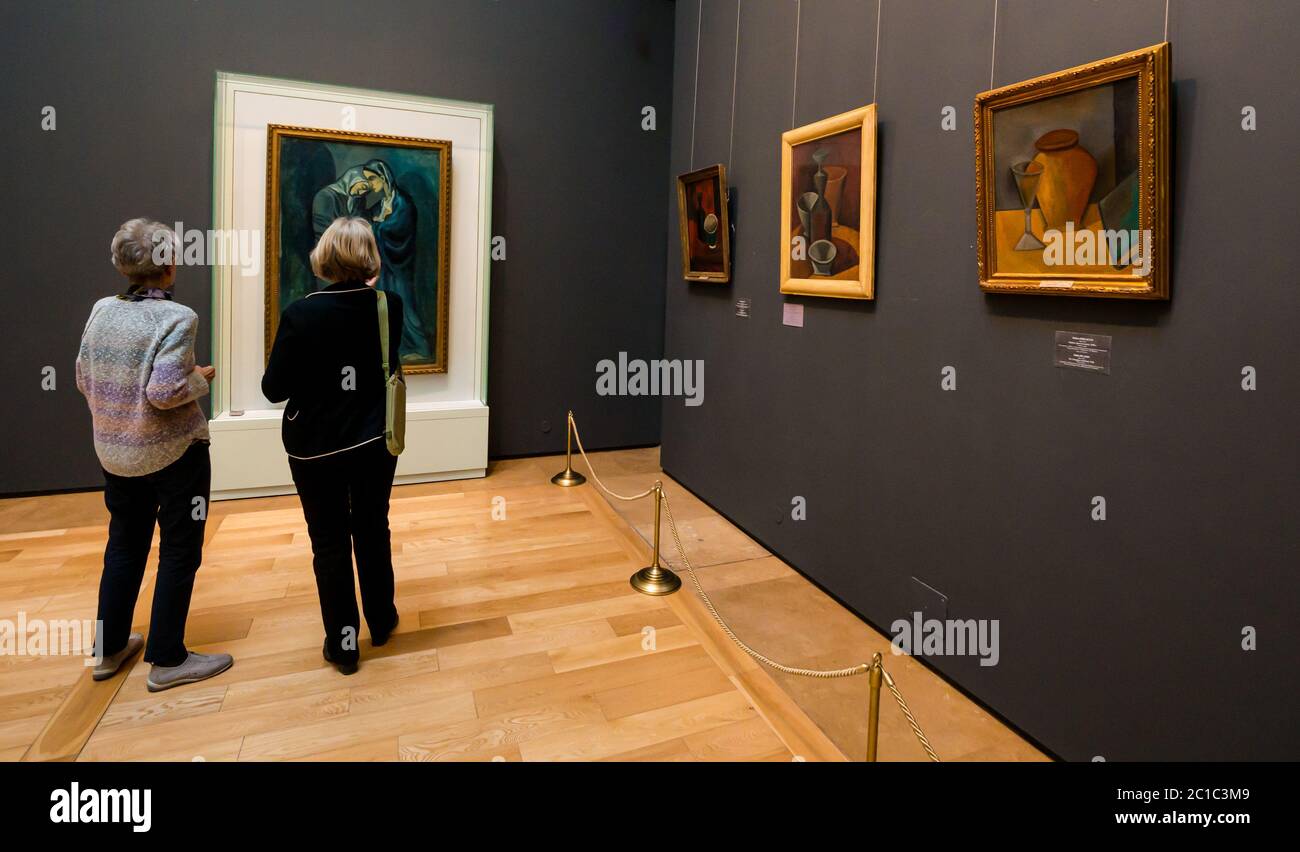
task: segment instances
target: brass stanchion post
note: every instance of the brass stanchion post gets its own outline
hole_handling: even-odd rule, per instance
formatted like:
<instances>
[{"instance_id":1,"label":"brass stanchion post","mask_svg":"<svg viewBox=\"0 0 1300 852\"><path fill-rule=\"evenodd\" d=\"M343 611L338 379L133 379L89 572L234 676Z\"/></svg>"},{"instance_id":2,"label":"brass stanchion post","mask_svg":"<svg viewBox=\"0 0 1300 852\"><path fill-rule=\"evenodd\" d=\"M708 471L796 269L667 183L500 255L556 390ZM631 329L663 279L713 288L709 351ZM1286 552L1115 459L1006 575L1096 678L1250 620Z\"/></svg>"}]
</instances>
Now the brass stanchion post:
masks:
<instances>
[{"instance_id":1,"label":"brass stanchion post","mask_svg":"<svg viewBox=\"0 0 1300 852\"><path fill-rule=\"evenodd\" d=\"M877 757L880 696L883 677L882 655L878 651L873 657L869 675L870 697L869 695L868 723L867 762L877 762Z\"/></svg>"},{"instance_id":2,"label":"brass stanchion post","mask_svg":"<svg viewBox=\"0 0 1300 852\"><path fill-rule=\"evenodd\" d=\"M656 481L653 491L654 495L655 515L653 533L653 549L651 565L636 572L630 579L631 587L644 594L658 596L671 594L681 587L681 578L672 571L660 565L659 547L660 543L661 507L663 498L662 481Z\"/></svg>"},{"instance_id":3,"label":"brass stanchion post","mask_svg":"<svg viewBox=\"0 0 1300 852\"><path fill-rule=\"evenodd\" d=\"M586 477L581 473L572 469L572 443L575 425L571 409L566 415L566 463L564 469L550 479L553 484L564 487L579 486L586 482Z\"/></svg>"}]
</instances>

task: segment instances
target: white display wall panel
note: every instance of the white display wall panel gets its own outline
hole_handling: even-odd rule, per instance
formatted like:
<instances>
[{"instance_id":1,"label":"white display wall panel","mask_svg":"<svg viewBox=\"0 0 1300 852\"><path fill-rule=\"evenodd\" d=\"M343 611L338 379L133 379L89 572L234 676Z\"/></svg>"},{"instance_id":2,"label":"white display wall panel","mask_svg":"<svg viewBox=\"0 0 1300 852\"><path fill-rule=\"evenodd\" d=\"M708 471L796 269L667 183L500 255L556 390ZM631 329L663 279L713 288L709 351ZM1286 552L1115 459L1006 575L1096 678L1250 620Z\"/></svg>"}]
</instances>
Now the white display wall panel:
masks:
<instances>
[{"instance_id":1,"label":"white display wall panel","mask_svg":"<svg viewBox=\"0 0 1300 852\"><path fill-rule=\"evenodd\" d=\"M398 461L398 483L483 476L487 465L488 406L486 401L492 134L492 106L246 75L217 73L214 124L214 229L257 234L260 251L256 274L247 274L236 265L213 267L213 358L217 374L212 396L212 497L216 499L289 493L294 489L280 434L282 409L263 397L259 388L265 361L264 243L267 183L267 125L276 124L446 140L452 141L448 372L408 376L407 448Z\"/></svg>"}]
</instances>

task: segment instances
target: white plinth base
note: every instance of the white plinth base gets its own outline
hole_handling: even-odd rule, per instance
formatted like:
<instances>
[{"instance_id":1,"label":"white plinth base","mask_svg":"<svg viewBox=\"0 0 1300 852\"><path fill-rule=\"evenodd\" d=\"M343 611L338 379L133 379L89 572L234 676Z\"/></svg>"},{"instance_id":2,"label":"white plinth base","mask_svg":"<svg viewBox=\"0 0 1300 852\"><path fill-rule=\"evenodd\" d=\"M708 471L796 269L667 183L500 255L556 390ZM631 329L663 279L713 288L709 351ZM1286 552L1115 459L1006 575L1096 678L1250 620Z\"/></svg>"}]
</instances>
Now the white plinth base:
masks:
<instances>
[{"instance_id":1,"label":"white plinth base","mask_svg":"<svg viewBox=\"0 0 1300 852\"><path fill-rule=\"evenodd\" d=\"M398 484L480 477L486 475L489 408L475 401L461 403L440 403L408 406L406 448L398 463L396 480ZM281 411L273 410L248 411L239 416L223 414L210 422L212 446L212 500L233 499L294 493L295 489L280 435Z\"/></svg>"}]
</instances>

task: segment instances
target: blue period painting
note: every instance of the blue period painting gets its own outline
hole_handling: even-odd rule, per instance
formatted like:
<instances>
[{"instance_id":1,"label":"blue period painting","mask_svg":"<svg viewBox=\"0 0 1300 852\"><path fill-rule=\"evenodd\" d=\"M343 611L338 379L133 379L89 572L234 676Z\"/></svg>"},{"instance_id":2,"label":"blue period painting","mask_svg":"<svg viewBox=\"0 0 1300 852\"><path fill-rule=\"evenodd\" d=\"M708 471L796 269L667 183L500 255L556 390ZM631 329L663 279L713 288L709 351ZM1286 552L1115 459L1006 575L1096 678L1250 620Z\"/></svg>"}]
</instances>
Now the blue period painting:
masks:
<instances>
[{"instance_id":1,"label":"blue period painting","mask_svg":"<svg viewBox=\"0 0 1300 852\"><path fill-rule=\"evenodd\" d=\"M374 231L382 261L376 288L399 295L405 307L400 356L405 373L447 372L451 143L446 141L272 125L268 129L266 340L269 353L281 312L290 303L328 285L312 273L309 254L324 231L338 216L356 216L368 221Z\"/></svg>"}]
</instances>

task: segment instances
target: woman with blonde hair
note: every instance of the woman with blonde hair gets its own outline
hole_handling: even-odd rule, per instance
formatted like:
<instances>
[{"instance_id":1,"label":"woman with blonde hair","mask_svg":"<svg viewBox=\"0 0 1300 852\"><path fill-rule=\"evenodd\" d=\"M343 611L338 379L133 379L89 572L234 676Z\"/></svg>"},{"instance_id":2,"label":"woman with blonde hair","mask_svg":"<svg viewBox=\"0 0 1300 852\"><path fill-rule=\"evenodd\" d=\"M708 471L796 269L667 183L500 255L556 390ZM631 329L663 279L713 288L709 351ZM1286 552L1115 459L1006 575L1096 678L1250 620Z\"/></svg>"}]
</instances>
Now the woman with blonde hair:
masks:
<instances>
[{"instance_id":1,"label":"woman with blonde hair","mask_svg":"<svg viewBox=\"0 0 1300 852\"><path fill-rule=\"evenodd\" d=\"M125 293L96 301L85 327L76 363L77 386L87 399L92 415L94 443L105 477L105 503L111 515L99 593L96 680L108 679L144 646L144 636L129 631L156 525L160 532L159 560L145 661L152 664L146 687L157 691L210 678L228 669L234 661L227 654L207 655L187 651L183 640L196 572L201 564L210 480L207 419L196 401L208 393L215 369L196 365L193 351L198 319L194 311L172 300L178 237L166 224L134 218L120 226L111 243L111 262L130 281Z\"/></svg>"},{"instance_id":2,"label":"woman with blonde hair","mask_svg":"<svg viewBox=\"0 0 1300 852\"><path fill-rule=\"evenodd\" d=\"M380 255L370 224L362 218L340 217L325 229L311 255L312 270L330 285L290 304L282 314L261 387L270 402L286 401L281 434L307 523L325 633L323 656L344 674L356 672L359 658L359 616L354 589L352 558L354 552L364 614L374 646L383 645L397 625L388 512L396 461L385 441L386 382L381 351L377 293L371 285L380 272ZM399 349L403 325L403 305L396 293L386 293L391 375L400 375Z\"/></svg>"}]
</instances>

